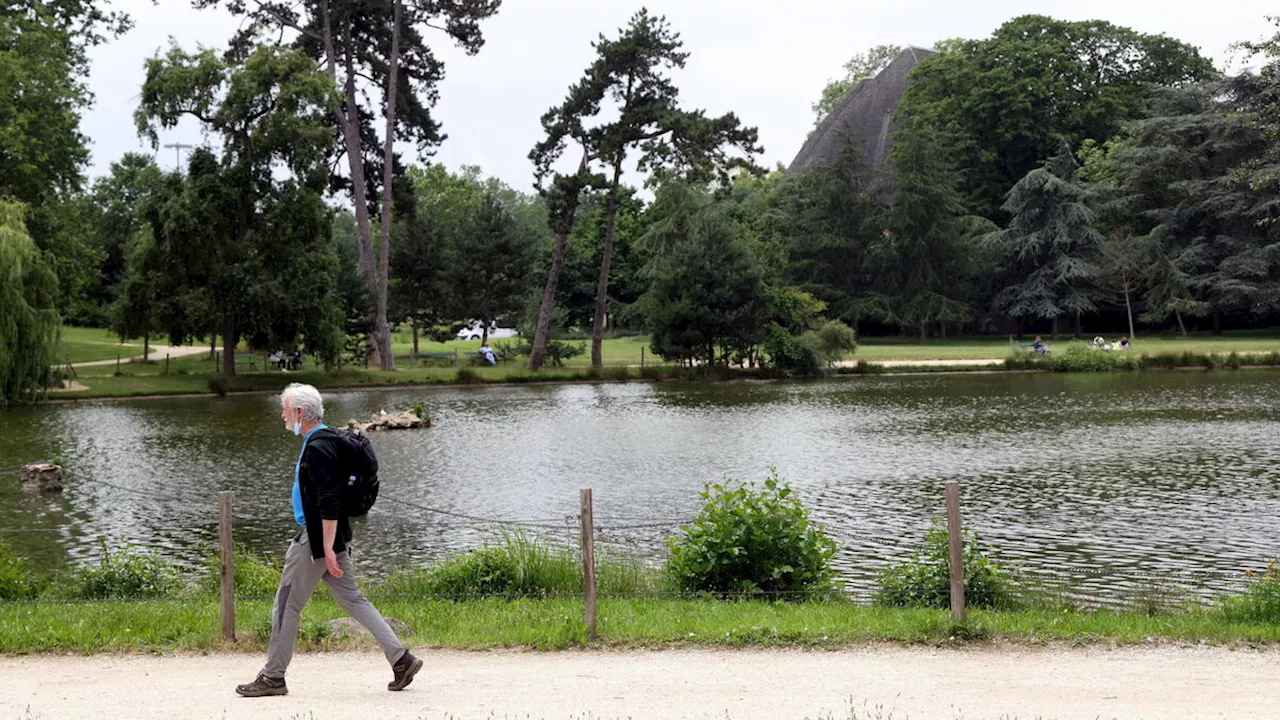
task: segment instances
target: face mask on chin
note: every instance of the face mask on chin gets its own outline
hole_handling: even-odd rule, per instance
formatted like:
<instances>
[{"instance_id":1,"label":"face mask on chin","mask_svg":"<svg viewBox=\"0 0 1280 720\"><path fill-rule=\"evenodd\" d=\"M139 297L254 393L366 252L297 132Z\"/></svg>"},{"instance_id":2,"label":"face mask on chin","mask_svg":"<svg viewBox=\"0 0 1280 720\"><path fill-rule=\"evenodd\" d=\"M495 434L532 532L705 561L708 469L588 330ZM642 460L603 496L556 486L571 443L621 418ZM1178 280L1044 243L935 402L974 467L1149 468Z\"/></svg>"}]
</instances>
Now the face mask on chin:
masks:
<instances>
[{"instance_id":1,"label":"face mask on chin","mask_svg":"<svg viewBox=\"0 0 1280 720\"><path fill-rule=\"evenodd\" d=\"M293 427L293 431L296 436L300 436L302 433L302 422L295 422Z\"/></svg>"}]
</instances>

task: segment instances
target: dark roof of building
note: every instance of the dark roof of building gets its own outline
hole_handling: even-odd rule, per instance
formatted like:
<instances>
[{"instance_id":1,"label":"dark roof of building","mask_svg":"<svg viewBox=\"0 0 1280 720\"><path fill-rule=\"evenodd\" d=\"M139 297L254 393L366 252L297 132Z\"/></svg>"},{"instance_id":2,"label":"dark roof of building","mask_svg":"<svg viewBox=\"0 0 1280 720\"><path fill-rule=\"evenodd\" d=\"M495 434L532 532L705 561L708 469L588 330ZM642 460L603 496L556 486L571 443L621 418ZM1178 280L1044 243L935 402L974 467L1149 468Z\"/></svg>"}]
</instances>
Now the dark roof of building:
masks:
<instances>
[{"instance_id":1,"label":"dark roof of building","mask_svg":"<svg viewBox=\"0 0 1280 720\"><path fill-rule=\"evenodd\" d=\"M850 134L861 141L864 162L873 168L880 169L886 166L893 133L892 113L902 97L907 85L907 73L935 51L916 47L908 47L876 76L860 81L810 135L788 168L787 175L793 175L813 167L833 165Z\"/></svg>"}]
</instances>

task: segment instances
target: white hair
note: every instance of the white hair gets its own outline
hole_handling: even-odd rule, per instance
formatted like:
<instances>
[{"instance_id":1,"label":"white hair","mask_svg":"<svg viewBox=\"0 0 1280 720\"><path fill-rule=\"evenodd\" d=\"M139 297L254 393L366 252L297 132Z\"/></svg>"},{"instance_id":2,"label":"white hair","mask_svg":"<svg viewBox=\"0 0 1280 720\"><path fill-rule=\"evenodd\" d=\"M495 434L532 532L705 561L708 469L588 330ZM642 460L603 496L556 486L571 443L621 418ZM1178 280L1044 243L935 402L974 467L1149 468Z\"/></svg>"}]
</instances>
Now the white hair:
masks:
<instances>
[{"instance_id":1,"label":"white hair","mask_svg":"<svg viewBox=\"0 0 1280 720\"><path fill-rule=\"evenodd\" d=\"M323 420L324 414L323 402L319 391L312 385L297 383L292 383L285 388L281 395L282 407L287 406L295 410L301 410L304 420L318 422Z\"/></svg>"}]
</instances>

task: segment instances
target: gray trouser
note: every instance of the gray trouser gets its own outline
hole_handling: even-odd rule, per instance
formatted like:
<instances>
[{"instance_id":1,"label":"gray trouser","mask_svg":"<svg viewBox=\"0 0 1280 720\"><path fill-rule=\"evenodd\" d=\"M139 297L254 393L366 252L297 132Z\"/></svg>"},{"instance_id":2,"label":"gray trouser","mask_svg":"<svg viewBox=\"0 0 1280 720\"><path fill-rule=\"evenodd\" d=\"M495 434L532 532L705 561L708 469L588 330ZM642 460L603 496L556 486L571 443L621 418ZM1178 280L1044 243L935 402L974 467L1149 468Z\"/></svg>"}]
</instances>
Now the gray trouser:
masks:
<instances>
[{"instance_id":1,"label":"gray trouser","mask_svg":"<svg viewBox=\"0 0 1280 720\"><path fill-rule=\"evenodd\" d=\"M313 559L305 529L290 543L272 613L272 631L267 658L262 674L272 678L283 678L293 655L302 611L320 581L325 580L336 603L369 631L382 647L387 661L393 664L407 651L381 615L360 591L354 579L349 555L345 550L337 555L337 562L344 575L339 579L329 574L324 559Z\"/></svg>"}]
</instances>

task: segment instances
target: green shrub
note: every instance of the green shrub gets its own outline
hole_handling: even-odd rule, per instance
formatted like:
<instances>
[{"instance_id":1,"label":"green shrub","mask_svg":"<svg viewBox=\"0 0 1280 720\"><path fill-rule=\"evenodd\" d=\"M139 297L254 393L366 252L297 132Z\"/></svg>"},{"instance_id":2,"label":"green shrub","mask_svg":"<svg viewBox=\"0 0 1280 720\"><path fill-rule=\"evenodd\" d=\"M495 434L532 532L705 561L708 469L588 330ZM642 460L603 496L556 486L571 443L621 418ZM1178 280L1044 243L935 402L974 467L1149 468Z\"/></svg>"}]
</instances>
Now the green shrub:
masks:
<instances>
[{"instance_id":1,"label":"green shrub","mask_svg":"<svg viewBox=\"0 0 1280 720\"><path fill-rule=\"evenodd\" d=\"M923 546L904 562L882 571L877 578L876 603L886 606L901 607L948 608L950 604L949 542L947 528L940 522L935 522L926 535ZM982 552L977 534L965 532L963 559L965 574L965 602L968 607L991 608L1007 608L1013 604L1012 585L1003 571Z\"/></svg>"},{"instance_id":2,"label":"green shrub","mask_svg":"<svg viewBox=\"0 0 1280 720\"><path fill-rule=\"evenodd\" d=\"M126 544L121 545L116 549L109 549L104 541L102 545L103 555L97 564L81 567L72 572L66 579L65 591L70 599L143 599L167 597L176 594L182 586L177 569L170 563L154 553L137 550Z\"/></svg>"},{"instance_id":3,"label":"green shrub","mask_svg":"<svg viewBox=\"0 0 1280 720\"><path fill-rule=\"evenodd\" d=\"M505 532L493 543L447 559L433 567L406 570L392 576L384 584L383 591L395 595L434 595L458 598L479 595L495 595L512 597L584 592L582 561L579 554L567 548L558 548L545 541L529 537L521 531ZM657 589L656 573L632 557L606 552L597 553L597 590L602 593L630 593Z\"/></svg>"},{"instance_id":4,"label":"green shrub","mask_svg":"<svg viewBox=\"0 0 1280 720\"><path fill-rule=\"evenodd\" d=\"M481 376L473 369L464 367L457 369L455 377L455 382L461 384L475 384L484 382Z\"/></svg>"},{"instance_id":5,"label":"green shrub","mask_svg":"<svg viewBox=\"0 0 1280 720\"><path fill-rule=\"evenodd\" d=\"M30 600L39 596L44 589L46 584L44 580L34 569L27 558L17 553L7 542L0 540L0 601L11 601Z\"/></svg>"},{"instance_id":6,"label":"green shrub","mask_svg":"<svg viewBox=\"0 0 1280 720\"><path fill-rule=\"evenodd\" d=\"M235 595L240 596L273 596L278 588L282 570L263 554L254 552L243 546L236 544L233 555L233 576ZM221 573L220 558L215 554L205 561L205 571L199 580L199 589L206 594L215 595L221 592Z\"/></svg>"},{"instance_id":7,"label":"green shrub","mask_svg":"<svg viewBox=\"0 0 1280 720\"><path fill-rule=\"evenodd\" d=\"M215 374L208 377L207 386L209 391L221 397L225 397L229 392L231 388L231 382L229 378L221 374Z\"/></svg>"},{"instance_id":8,"label":"green shrub","mask_svg":"<svg viewBox=\"0 0 1280 720\"><path fill-rule=\"evenodd\" d=\"M1245 623L1280 623L1280 559L1273 559L1268 563L1265 571L1259 576L1252 580L1240 595L1222 599L1219 604L1219 609L1229 621Z\"/></svg>"},{"instance_id":9,"label":"green shrub","mask_svg":"<svg viewBox=\"0 0 1280 720\"><path fill-rule=\"evenodd\" d=\"M807 375L819 374L821 364L818 358L809 347L800 343L799 338L791 333L788 329L777 323L770 323L766 329L763 350L774 366L780 369Z\"/></svg>"},{"instance_id":10,"label":"green shrub","mask_svg":"<svg viewBox=\"0 0 1280 720\"><path fill-rule=\"evenodd\" d=\"M1076 342L1059 354L1051 354L1049 361L1053 369L1058 372L1106 372L1119 369L1135 369L1138 359L1123 352L1099 350Z\"/></svg>"},{"instance_id":11,"label":"green shrub","mask_svg":"<svg viewBox=\"0 0 1280 720\"><path fill-rule=\"evenodd\" d=\"M563 366L563 361L583 354L587 351L585 343L571 343L560 340L548 340L544 351L543 364L555 367ZM496 344L495 348L502 357L528 357L532 352L532 338Z\"/></svg>"},{"instance_id":12,"label":"green shrub","mask_svg":"<svg viewBox=\"0 0 1280 720\"><path fill-rule=\"evenodd\" d=\"M420 401L416 401L408 405L408 412L423 420L425 425L429 427L433 424L433 419L426 410L425 404Z\"/></svg>"},{"instance_id":13,"label":"green shrub","mask_svg":"<svg viewBox=\"0 0 1280 720\"><path fill-rule=\"evenodd\" d=\"M666 570L677 589L694 592L802 593L826 591L834 587L834 572L829 564L836 551L836 545L821 528L810 522L809 513L772 467L762 489L753 484L712 485L702 492L703 506L697 517L669 542L670 554Z\"/></svg>"}]
</instances>

